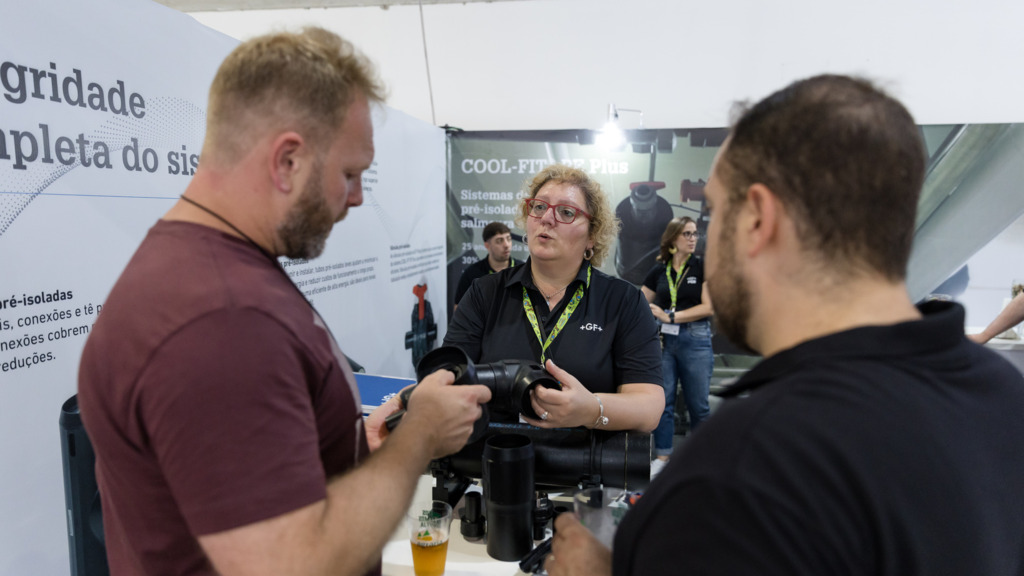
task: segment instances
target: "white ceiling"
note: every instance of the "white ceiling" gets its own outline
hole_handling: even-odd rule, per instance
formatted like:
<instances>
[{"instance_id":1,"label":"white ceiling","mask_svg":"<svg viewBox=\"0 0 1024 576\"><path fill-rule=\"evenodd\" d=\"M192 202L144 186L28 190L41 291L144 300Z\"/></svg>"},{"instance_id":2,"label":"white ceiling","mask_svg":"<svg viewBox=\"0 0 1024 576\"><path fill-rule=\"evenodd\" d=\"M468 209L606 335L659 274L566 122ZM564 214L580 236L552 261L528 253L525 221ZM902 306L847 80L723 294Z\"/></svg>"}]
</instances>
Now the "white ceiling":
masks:
<instances>
[{"instance_id":1,"label":"white ceiling","mask_svg":"<svg viewBox=\"0 0 1024 576\"><path fill-rule=\"evenodd\" d=\"M388 6L396 5L464 4L472 2L522 1L520 0L155 0L159 3L183 12L196 12L219 11L318 8L379 6L386 10Z\"/></svg>"}]
</instances>

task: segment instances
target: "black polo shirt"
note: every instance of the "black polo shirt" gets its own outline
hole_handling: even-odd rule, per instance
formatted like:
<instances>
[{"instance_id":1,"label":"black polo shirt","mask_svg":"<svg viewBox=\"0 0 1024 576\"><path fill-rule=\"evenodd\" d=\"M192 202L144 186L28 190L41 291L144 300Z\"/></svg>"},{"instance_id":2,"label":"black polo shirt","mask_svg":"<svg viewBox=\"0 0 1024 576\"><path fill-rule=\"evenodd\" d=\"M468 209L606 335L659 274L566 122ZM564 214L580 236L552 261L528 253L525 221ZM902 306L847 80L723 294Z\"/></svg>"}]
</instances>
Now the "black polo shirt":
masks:
<instances>
[{"instance_id":1,"label":"black polo shirt","mask_svg":"<svg viewBox=\"0 0 1024 576\"><path fill-rule=\"evenodd\" d=\"M680 311L699 305L702 300L702 289L704 281L704 271L703 260L698 256L694 254L689 259L684 267L677 274L675 270L671 271L672 281L676 282L681 274L682 276L677 293L677 298L675 310ZM642 285L656 293L653 303L664 309L670 308L671 302L671 296L665 263L657 263L648 273Z\"/></svg>"},{"instance_id":2,"label":"black polo shirt","mask_svg":"<svg viewBox=\"0 0 1024 576\"><path fill-rule=\"evenodd\" d=\"M729 390L732 396L679 449L633 510L626 515L616 534L613 561L614 576L691 574L714 575L757 574L761 575L826 574L897 576L929 576L947 574L1019 575L1024 551L1024 378L1007 361L964 338L964 310L957 304L935 302L920 306L924 319L887 326L860 327L808 341L763 360Z\"/></svg>"},{"instance_id":3,"label":"black polo shirt","mask_svg":"<svg viewBox=\"0 0 1024 576\"><path fill-rule=\"evenodd\" d=\"M523 285L527 288L545 339L554 328L561 313L565 310L578 286L584 286L584 296L560 333L548 348L546 356L575 377L591 392L613 393L621 384L638 383L662 384L660 346L657 327L646 301L638 289L627 282L593 269L589 289L585 286L589 264L584 264L554 311L549 311L545 300L532 281L530 260L524 264L482 277L474 282L456 310L444 339L444 344L462 347L475 363L488 363L507 359L540 362L542 347L523 309Z\"/></svg>"},{"instance_id":4,"label":"black polo shirt","mask_svg":"<svg viewBox=\"0 0 1024 576\"><path fill-rule=\"evenodd\" d=\"M460 301L474 281L479 278L497 272L489 265L489 257L485 257L467 267L462 274L458 283L454 297L454 304L458 305ZM516 263L510 256L509 267L513 267Z\"/></svg>"}]
</instances>

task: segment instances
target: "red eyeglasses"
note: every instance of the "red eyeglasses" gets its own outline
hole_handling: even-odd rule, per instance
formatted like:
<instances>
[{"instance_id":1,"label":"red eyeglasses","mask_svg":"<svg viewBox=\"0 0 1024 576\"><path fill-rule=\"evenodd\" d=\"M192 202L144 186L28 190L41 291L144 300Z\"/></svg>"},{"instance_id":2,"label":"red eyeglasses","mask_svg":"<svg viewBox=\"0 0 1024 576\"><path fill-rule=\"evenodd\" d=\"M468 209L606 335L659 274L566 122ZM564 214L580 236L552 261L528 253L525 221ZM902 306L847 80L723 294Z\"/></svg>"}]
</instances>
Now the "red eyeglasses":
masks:
<instances>
[{"instance_id":1,"label":"red eyeglasses","mask_svg":"<svg viewBox=\"0 0 1024 576\"><path fill-rule=\"evenodd\" d=\"M553 209L556 221L567 224L571 224L580 215L592 220L591 215L580 209L570 205L552 205L542 200L534 198L523 200L527 210L527 214L531 217L540 219L544 216L549 208Z\"/></svg>"}]
</instances>

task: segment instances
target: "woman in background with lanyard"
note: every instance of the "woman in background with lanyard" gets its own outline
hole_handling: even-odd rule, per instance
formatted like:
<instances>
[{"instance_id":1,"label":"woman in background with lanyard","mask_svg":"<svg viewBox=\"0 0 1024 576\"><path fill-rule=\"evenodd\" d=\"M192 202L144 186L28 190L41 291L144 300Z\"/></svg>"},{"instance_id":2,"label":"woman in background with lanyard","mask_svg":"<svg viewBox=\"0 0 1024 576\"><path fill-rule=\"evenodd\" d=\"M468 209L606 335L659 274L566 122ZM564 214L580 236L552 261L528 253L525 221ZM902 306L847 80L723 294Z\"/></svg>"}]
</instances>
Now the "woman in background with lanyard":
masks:
<instances>
[{"instance_id":1,"label":"woman in background with lanyard","mask_svg":"<svg viewBox=\"0 0 1024 576\"><path fill-rule=\"evenodd\" d=\"M641 289L655 318L661 322L663 380L664 378L665 408L654 434L656 459L651 464L652 477L658 473L668 461L673 446L676 381L680 382L689 417L691 432L709 416L709 385L713 367L710 319L713 312L704 277L703 260L694 254L698 238L696 222L690 217L682 217L671 220L661 238L659 261L648 274Z\"/></svg>"},{"instance_id":2,"label":"woman in background with lanyard","mask_svg":"<svg viewBox=\"0 0 1024 576\"><path fill-rule=\"evenodd\" d=\"M617 238L618 222L601 185L583 171L556 163L544 169L529 181L515 222L525 230L530 257L526 263L477 279L457 306L443 343L462 348L474 363L489 363L504 360L522 360L541 364L563 385L561 390L538 388L532 392L532 406L541 419L525 421L539 427L574 427L650 431L657 426L664 404L657 327L650 317L648 304L632 284L597 270Z\"/></svg>"}]
</instances>

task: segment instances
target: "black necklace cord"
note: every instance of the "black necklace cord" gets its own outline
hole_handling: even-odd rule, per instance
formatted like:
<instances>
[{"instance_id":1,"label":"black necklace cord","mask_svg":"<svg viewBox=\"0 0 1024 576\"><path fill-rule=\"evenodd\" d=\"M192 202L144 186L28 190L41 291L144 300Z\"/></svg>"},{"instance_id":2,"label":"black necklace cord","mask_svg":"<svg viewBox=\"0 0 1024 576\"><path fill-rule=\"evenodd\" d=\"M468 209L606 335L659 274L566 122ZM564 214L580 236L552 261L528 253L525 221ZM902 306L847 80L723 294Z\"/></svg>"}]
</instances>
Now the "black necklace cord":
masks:
<instances>
[{"instance_id":1,"label":"black necklace cord","mask_svg":"<svg viewBox=\"0 0 1024 576\"><path fill-rule=\"evenodd\" d=\"M179 198L207 213L222 222L234 231L249 243L255 247L268 258L277 264L277 259L265 249L223 216L204 205L182 194Z\"/></svg>"},{"instance_id":2,"label":"black necklace cord","mask_svg":"<svg viewBox=\"0 0 1024 576\"><path fill-rule=\"evenodd\" d=\"M242 237L246 241L257 249L266 257L270 260L274 267L282 273L287 279L289 284L293 287L321 321L335 345L340 350L335 337L329 326L310 300L306 296L298 287L273 255L256 242L223 216L194 200L182 194L180 198L190 204L200 209L222 222Z\"/></svg>"}]
</instances>

